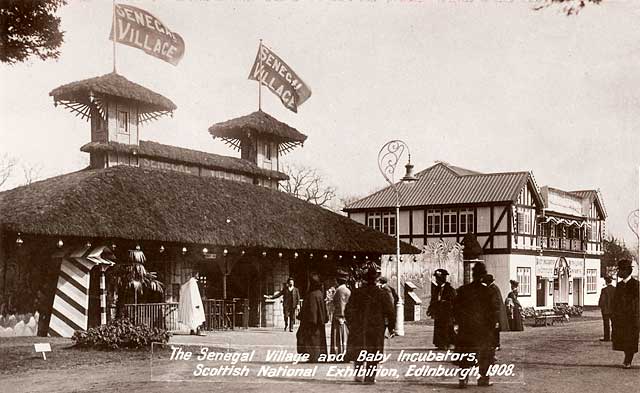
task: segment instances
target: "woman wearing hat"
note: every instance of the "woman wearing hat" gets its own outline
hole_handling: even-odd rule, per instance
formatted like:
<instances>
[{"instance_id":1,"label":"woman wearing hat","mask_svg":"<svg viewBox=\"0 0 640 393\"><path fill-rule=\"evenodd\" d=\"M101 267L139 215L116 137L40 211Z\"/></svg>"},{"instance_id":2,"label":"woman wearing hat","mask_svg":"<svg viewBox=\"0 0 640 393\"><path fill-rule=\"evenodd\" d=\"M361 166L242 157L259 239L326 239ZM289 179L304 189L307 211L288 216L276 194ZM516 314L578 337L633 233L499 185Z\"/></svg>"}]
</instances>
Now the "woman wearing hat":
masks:
<instances>
[{"instance_id":1,"label":"woman wearing hat","mask_svg":"<svg viewBox=\"0 0 640 393\"><path fill-rule=\"evenodd\" d=\"M511 287L511 291L508 295L505 303L509 325L509 329L512 331L523 331L522 312L522 307L520 303L517 298L518 296L518 290L519 282L514 280L510 280Z\"/></svg>"},{"instance_id":2,"label":"woman wearing hat","mask_svg":"<svg viewBox=\"0 0 640 393\"><path fill-rule=\"evenodd\" d=\"M434 321L433 343L437 349L447 349L454 344L455 337L453 315L453 304L456 294L456 290L447 281L448 271L444 269L437 269L434 273L434 277L431 287L431 298L427 313Z\"/></svg>"}]
</instances>

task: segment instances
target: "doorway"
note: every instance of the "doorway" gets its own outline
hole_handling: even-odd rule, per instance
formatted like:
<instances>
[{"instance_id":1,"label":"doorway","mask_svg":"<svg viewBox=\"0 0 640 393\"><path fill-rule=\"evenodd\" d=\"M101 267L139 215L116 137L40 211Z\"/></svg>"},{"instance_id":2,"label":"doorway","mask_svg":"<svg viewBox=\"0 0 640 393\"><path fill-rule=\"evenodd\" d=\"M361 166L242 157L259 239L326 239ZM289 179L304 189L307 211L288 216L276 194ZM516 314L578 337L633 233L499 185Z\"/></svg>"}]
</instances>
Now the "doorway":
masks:
<instances>
[{"instance_id":1,"label":"doorway","mask_svg":"<svg viewBox=\"0 0 640 393\"><path fill-rule=\"evenodd\" d=\"M538 275L536 283L537 287L536 294L536 306L541 307L547 306L546 305L548 281L548 280L539 276Z\"/></svg>"},{"instance_id":2,"label":"doorway","mask_svg":"<svg viewBox=\"0 0 640 393\"><path fill-rule=\"evenodd\" d=\"M582 279L580 278L574 278L573 281L573 305L576 306L583 306L582 291Z\"/></svg>"}]
</instances>

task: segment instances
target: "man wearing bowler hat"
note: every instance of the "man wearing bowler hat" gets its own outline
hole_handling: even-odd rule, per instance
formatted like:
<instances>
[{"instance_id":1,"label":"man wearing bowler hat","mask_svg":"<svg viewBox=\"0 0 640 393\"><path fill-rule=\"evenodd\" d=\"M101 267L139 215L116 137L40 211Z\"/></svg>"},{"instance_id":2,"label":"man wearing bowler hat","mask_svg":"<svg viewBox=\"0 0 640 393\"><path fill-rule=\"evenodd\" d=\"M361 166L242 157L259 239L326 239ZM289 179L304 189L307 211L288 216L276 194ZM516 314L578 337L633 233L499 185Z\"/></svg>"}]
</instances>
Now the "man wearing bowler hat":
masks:
<instances>
[{"instance_id":1,"label":"man wearing bowler hat","mask_svg":"<svg viewBox=\"0 0 640 393\"><path fill-rule=\"evenodd\" d=\"M623 365L624 369L630 369L634 354L638 352L639 329L640 325L639 303L639 282L631 276L632 272L632 264L630 260L622 260L618 262L618 276L620 280L617 285L614 294L612 318L612 332L613 350L618 351L623 351L625 355Z\"/></svg>"},{"instance_id":2,"label":"man wearing bowler hat","mask_svg":"<svg viewBox=\"0 0 640 393\"><path fill-rule=\"evenodd\" d=\"M426 314L434 319L434 325L433 344L439 349L447 349L454 344L455 337L453 315L453 304L456 292L447 280L448 271L444 269L437 269L434 273L431 288L431 297L429 306Z\"/></svg>"},{"instance_id":3,"label":"man wearing bowler hat","mask_svg":"<svg viewBox=\"0 0 640 393\"><path fill-rule=\"evenodd\" d=\"M600 295L598 304L601 311L603 322L604 338L599 340L605 342L611 341L610 336L610 326L611 314L613 310L613 303L615 288L612 284L612 278L608 276L604 277L606 285L602 290Z\"/></svg>"}]
</instances>

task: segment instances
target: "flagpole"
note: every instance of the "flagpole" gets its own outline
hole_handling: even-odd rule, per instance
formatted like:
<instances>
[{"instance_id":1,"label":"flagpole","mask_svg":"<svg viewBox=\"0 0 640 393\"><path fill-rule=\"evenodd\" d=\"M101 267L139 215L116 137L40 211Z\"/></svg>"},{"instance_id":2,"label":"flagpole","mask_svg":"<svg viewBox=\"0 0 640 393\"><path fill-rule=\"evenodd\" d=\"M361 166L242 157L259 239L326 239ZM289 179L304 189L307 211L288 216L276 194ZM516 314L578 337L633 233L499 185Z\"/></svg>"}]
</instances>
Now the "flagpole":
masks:
<instances>
[{"instance_id":1,"label":"flagpole","mask_svg":"<svg viewBox=\"0 0 640 393\"><path fill-rule=\"evenodd\" d=\"M258 108L260 112L261 110L261 89L262 85L261 74L259 74L258 77ZM258 53L259 63L259 69L263 68L262 67L261 53L262 43L262 39L260 39L259 42L259 49Z\"/></svg>"},{"instance_id":2,"label":"flagpole","mask_svg":"<svg viewBox=\"0 0 640 393\"><path fill-rule=\"evenodd\" d=\"M112 1L113 8L112 12L113 38L112 36L113 44L113 73L116 73L116 42L117 36L116 13L115 0Z\"/></svg>"}]
</instances>

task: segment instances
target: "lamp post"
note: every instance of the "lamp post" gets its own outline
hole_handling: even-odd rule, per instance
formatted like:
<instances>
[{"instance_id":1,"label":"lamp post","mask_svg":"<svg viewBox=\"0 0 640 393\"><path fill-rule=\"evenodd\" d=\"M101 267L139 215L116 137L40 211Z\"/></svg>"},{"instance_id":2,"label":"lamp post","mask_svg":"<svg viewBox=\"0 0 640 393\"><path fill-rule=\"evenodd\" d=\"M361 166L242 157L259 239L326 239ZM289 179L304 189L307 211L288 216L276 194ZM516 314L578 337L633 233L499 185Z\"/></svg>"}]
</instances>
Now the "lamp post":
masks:
<instances>
[{"instance_id":1,"label":"lamp post","mask_svg":"<svg viewBox=\"0 0 640 393\"><path fill-rule=\"evenodd\" d=\"M378 164L380 171L385 179L391 186L395 193L396 197L396 221L395 226L396 248L396 262L398 303L396 307L396 322L395 331L397 335L404 336L404 302L401 294L400 271L400 248L399 225L400 199L400 191L395 181L395 173L397 165L406 149L408 157L408 162L405 166L406 170L405 176L400 180L401 182L412 183L418 180L413 174L413 166L410 161L410 154L408 145L404 142L400 140L393 140L384 144L379 152L378 157Z\"/></svg>"}]
</instances>

